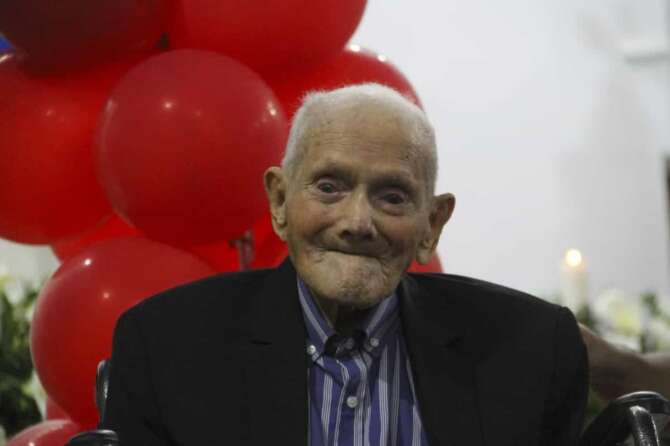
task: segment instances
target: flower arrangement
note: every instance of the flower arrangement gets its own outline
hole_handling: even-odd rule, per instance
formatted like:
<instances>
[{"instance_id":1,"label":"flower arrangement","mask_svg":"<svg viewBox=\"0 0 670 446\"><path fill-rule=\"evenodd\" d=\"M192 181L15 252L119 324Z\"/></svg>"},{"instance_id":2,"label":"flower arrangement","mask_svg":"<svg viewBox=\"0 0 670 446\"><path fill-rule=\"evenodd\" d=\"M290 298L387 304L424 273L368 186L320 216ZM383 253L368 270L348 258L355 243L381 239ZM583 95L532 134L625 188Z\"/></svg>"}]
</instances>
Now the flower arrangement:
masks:
<instances>
[{"instance_id":1,"label":"flower arrangement","mask_svg":"<svg viewBox=\"0 0 670 446\"><path fill-rule=\"evenodd\" d=\"M10 437L15 433L30 425L34 424L42 419L38 401L42 393L41 388L34 372L30 351L29 332L33 306L39 292L39 287L4 275L0 277L0 438L0 443L4 442L4 436Z\"/></svg>"},{"instance_id":2,"label":"flower arrangement","mask_svg":"<svg viewBox=\"0 0 670 446\"><path fill-rule=\"evenodd\" d=\"M670 351L670 302L666 299L660 299L655 293L646 293L639 295L631 295L616 289L610 289L600 294L589 304L582 304L576 311L577 320L591 329L604 339L615 345L642 353L661 351ZM603 410L607 404L591 390L587 410L587 423Z\"/></svg>"},{"instance_id":3,"label":"flower arrangement","mask_svg":"<svg viewBox=\"0 0 670 446\"><path fill-rule=\"evenodd\" d=\"M608 341L639 352L648 352L670 350L670 302L659 298L653 293L647 293L637 296L627 294L619 290L612 289L606 291L598 296L591 305L583 305L577 312L577 319Z\"/></svg>"}]
</instances>

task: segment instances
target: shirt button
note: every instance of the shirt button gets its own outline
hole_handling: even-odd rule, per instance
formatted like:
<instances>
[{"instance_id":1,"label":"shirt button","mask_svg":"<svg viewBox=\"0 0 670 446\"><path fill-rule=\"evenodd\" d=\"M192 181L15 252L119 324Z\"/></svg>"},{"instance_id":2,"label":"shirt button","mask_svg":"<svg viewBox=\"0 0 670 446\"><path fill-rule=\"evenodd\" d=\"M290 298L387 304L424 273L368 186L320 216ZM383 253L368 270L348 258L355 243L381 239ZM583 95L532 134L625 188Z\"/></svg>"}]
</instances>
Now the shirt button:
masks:
<instances>
[{"instance_id":1,"label":"shirt button","mask_svg":"<svg viewBox=\"0 0 670 446\"><path fill-rule=\"evenodd\" d=\"M350 396L346 399L346 403L348 407L352 408L352 409L357 407L358 403L359 402L357 397L355 396Z\"/></svg>"},{"instance_id":2,"label":"shirt button","mask_svg":"<svg viewBox=\"0 0 670 446\"><path fill-rule=\"evenodd\" d=\"M377 347L379 346L380 342L377 338L371 338L370 341L371 346L376 348Z\"/></svg>"},{"instance_id":3,"label":"shirt button","mask_svg":"<svg viewBox=\"0 0 670 446\"><path fill-rule=\"evenodd\" d=\"M307 348L307 353L310 355L314 355L312 354L316 353L316 347L313 345L309 345Z\"/></svg>"}]
</instances>

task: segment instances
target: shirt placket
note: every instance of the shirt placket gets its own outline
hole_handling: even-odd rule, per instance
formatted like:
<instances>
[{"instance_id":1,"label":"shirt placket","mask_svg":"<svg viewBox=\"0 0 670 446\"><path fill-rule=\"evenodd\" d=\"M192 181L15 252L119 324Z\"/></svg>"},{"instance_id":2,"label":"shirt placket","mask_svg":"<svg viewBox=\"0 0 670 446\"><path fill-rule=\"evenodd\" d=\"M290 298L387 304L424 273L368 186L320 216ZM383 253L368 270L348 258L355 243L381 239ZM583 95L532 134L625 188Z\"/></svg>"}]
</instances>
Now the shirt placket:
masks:
<instances>
[{"instance_id":1,"label":"shirt placket","mask_svg":"<svg viewBox=\"0 0 670 446\"><path fill-rule=\"evenodd\" d=\"M359 369L352 356L348 356L337 359L342 371L342 380L343 384L341 394L339 411L340 413L337 430L337 434L334 438L333 446L353 446L358 445L357 434L354 425L360 403L358 395L360 388L361 374Z\"/></svg>"},{"instance_id":2,"label":"shirt placket","mask_svg":"<svg viewBox=\"0 0 670 446\"><path fill-rule=\"evenodd\" d=\"M369 409L369 382L368 378L369 372L369 366L362 356L361 352L357 352L353 355L353 359L360 372L360 377L356 393L357 401L357 405L355 409L354 426L354 446L369 446L369 440L367 437L367 432Z\"/></svg>"}]
</instances>

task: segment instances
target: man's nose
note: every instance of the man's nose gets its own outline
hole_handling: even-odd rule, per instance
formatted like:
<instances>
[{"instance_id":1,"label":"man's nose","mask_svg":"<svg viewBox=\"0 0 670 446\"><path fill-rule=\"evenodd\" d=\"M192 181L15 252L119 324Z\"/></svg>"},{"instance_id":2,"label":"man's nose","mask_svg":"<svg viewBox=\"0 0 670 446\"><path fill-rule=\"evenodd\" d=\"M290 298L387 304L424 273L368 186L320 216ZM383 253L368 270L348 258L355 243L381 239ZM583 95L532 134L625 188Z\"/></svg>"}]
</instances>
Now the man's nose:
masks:
<instances>
[{"instance_id":1,"label":"man's nose","mask_svg":"<svg viewBox=\"0 0 670 446\"><path fill-rule=\"evenodd\" d=\"M364 191L356 191L347 198L344 208L342 210L343 214L341 220L340 231L340 236L351 241L366 241L373 240L376 235L376 229L374 223L373 215L374 211L367 195Z\"/></svg>"}]
</instances>

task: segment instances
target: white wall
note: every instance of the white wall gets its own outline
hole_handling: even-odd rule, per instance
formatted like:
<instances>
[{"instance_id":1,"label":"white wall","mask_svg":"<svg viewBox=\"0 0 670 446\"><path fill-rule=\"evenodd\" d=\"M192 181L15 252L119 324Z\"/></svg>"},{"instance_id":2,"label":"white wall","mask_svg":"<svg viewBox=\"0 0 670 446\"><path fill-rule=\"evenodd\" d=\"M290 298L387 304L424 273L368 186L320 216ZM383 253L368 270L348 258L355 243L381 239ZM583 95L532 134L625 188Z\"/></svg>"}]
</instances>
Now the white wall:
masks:
<instances>
[{"instance_id":1,"label":"white wall","mask_svg":"<svg viewBox=\"0 0 670 446\"><path fill-rule=\"evenodd\" d=\"M489 0L425 0L417 3L404 0L369 0L368 10L353 41L387 54L412 80L438 132L441 157L438 190L455 192L459 203L439 249L448 272L480 277L536 293L550 294L559 290L558 262L566 248L581 248L589 263L591 288L596 292L610 285L632 292L649 289L667 293L669 279L667 210L663 178L663 150L670 154L670 79L667 61L625 58L636 46L647 49L666 44L666 14L663 0L509 0L501 3ZM56 265L46 249L25 249L0 241L0 259L15 273L41 276Z\"/></svg>"},{"instance_id":2,"label":"white wall","mask_svg":"<svg viewBox=\"0 0 670 446\"><path fill-rule=\"evenodd\" d=\"M489 0L408 2L403 0L371 0L354 42L384 53L412 80L437 131L441 158L438 191L451 191L457 195L457 208L439 247L447 272L477 276L536 293L549 294L559 290L559 263L566 248L578 247L589 263L591 289L596 292L610 285L634 292L650 289L667 294L669 280L667 207L663 179L663 149L670 149L670 80L666 61L629 62L620 48L645 39L665 45L666 21L664 3L660 0L635 1L517 0L494 2Z\"/></svg>"}]
</instances>

